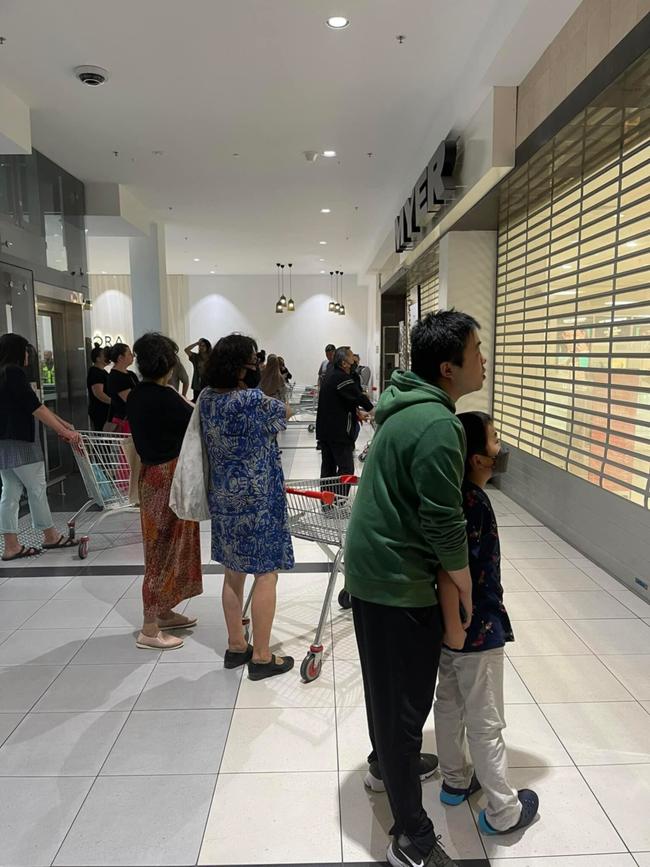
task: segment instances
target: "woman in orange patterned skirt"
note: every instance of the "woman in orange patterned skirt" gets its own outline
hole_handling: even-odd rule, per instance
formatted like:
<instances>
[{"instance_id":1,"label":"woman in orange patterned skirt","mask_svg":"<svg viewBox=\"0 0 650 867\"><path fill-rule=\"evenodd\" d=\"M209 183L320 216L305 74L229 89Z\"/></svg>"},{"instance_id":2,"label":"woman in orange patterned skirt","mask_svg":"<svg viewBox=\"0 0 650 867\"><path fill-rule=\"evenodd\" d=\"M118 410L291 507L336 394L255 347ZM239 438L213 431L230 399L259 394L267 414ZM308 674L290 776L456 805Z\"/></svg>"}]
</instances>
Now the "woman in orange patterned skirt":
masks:
<instances>
[{"instance_id":1,"label":"woman in orange patterned skirt","mask_svg":"<svg viewBox=\"0 0 650 867\"><path fill-rule=\"evenodd\" d=\"M183 639L167 632L195 626L197 621L172 610L181 602L202 593L201 557L199 523L179 519L169 508L170 489L183 438L192 413L192 406L167 384L176 363L178 347L168 338L156 333L148 333L138 339L133 346L143 380L128 396L128 414L135 447L143 464L138 482L145 560L143 591L144 623L137 640L137 646L144 649L167 650L182 647Z\"/></svg>"}]
</instances>

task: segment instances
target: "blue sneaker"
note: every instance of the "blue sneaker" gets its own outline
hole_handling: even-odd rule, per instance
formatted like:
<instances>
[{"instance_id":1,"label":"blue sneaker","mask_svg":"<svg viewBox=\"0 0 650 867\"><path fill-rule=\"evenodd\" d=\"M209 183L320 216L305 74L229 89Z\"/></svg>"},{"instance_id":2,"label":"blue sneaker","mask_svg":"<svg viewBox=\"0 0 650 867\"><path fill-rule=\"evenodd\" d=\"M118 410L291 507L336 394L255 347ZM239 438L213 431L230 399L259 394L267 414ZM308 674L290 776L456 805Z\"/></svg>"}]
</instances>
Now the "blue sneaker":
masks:
<instances>
[{"instance_id":1,"label":"blue sneaker","mask_svg":"<svg viewBox=\"0 0 650 867\"><path fill-rule=\"evenodd\" d=\"M518 798L522 805L522 809L520 817L517 823L511 827L502 831L497 830L490 825L486 818L486 811L482 810L479 815L478 824L481 832L487 835L501 835L511 833L524 828L530 825L537 814L539 805L539 800L537 795L534 791L527 789L518 790Z\"/></svg>"},{"instance_id":2,"label":"blue sneaker","mask_svg":"<svg viewBox=\"0 0 650 867\"><path fill-rule=\"evenodd\" d=\"M455 806L459 805L465 801L481 788L481 786L474 773L469 785L467 788L456 788L449 786L444 780L443 782L440 794L440 801L444 804L450 806Z\"/></svg>"}]
</instances>

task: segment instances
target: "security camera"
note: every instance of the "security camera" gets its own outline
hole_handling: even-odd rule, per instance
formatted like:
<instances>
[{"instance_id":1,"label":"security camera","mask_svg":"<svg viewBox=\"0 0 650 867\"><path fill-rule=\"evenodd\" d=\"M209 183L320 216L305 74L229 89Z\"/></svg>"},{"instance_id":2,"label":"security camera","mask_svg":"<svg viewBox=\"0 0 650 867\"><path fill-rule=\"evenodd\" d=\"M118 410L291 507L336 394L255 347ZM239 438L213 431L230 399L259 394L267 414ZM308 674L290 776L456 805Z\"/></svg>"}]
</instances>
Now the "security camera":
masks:
<instances>
[{"instance_id":1,"label":"security camera","mask_svg":"<svg viewBox=\"0 0 650 867\"><path fill-rule=\"evenodd\" d=\"M85 65L76 67L74 71L75 76L85 85L93 87L99 86L107 81L109 77L108 71L102 68L94 66Z\"/></svg>"}]
</instances>

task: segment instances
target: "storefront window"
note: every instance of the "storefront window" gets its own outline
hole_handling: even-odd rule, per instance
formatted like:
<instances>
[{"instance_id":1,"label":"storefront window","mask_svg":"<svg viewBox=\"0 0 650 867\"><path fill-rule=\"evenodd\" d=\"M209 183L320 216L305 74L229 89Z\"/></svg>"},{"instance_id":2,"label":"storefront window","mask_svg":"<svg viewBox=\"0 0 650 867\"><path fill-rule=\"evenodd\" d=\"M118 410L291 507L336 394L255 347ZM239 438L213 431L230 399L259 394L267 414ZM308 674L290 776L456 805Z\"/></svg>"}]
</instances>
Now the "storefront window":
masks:
<instances>
[{"instance_id":1,"label":"storefront window","mask_svg":"<svg viewBox=\"0 0 650 867\"><path fill-rule=\"evenodd\" d=\"M522 450L649 509L650 437L650 124L650 52L505 182L500 198L495 383L495 416L504 438Z\"/></svg>"}]
</instances>

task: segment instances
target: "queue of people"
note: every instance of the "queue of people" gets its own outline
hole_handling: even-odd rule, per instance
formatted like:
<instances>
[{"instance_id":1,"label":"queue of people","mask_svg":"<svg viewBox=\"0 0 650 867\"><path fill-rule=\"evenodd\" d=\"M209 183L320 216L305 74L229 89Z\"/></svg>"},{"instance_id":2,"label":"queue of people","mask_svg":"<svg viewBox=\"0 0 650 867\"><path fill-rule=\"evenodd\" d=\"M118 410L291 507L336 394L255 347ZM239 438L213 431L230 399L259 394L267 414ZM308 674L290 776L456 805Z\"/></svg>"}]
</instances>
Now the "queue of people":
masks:
<instances>
[{"instance_id":1,"label":"queue of people","mask_svg":"<svg viewBox=\"0 0 650 867\"><path fill-rule=\"evenodd\" d=\"M411 338L411 370L394 372L375 409L368 396L370 381L350 347L328 345L320 370L316 435L322 453L321 480L354 475L354 442L359 424L374 414L378 429L356 493L345 544L345 583L350 595L366 703L370 749L365 785L376 792L387 791L394 822L386 858L393 867L453 865L423 806L421 784L440 766L443 778L440 800L449 807L459 806L482 788L488 803L479 816L479 829L488 836L526 829L537 816L538 799L534 790L513 788L507 778L503 689L504 645L515 638L503 600L497 522L484 487L493 474L506 470L507 456L490 417L478 412L455 414L457 400L482 388L486 373L478 323L467 314L443 310L416 323ZM140 460L139 493L145 561L142 628L137 637L137 647L165 651L183 646L182 632L198 623L173 608L202 591L199 523L178 517L170 507L170 494L180 452L194 413L207 464L206 490L212 537L212 558L225 567L222 603L229 641L223 655L225 668L247 667L252 681L283 674L295 665L292 656L274 654L270 647L278 573L295 567L277 436L286 428L291 412L287 399L290 374L282 358L259 350L253 338L235 334L220 339L212 350L207 339L192 345L195 408L169 384L178 365L178 346L165 336L151 332L138 339L132 350L125 344L94 351L88 385L95 430L106 424L130 431ZM5 560L31 556L39 551L20 546L16 535L19 496L25 485L35 527L44 531L44 548L69 547L68 540L54 528L47 504L42 456L35 432L35 417L73 444L78 436L69 425L41 405L26 379L27 341L15 334L0 337L0 474L3 484L0 526L5 538ZM252 599L253 643L249 644L242 620L246 576L254 575ZM422 752L422 729L433 708L439 756ZM141 381L128 369L135 357ZM348 493L348 482L341 479L340 493Z\"/></svg>"}]
</instances>

